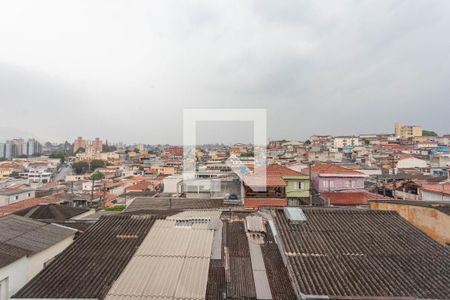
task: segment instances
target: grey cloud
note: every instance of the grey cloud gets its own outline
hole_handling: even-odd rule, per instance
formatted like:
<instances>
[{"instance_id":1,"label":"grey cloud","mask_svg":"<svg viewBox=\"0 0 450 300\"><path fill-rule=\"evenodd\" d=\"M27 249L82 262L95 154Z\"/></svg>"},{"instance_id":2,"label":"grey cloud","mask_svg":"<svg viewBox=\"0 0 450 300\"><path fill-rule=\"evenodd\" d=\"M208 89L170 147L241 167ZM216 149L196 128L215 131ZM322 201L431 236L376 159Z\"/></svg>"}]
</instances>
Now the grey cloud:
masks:
<instances>
[{"instance_id":1,"label":"grey cloud","mask_svg":"<svg viewBox=\"0 0 450 300\"><path fill-rule=\"evenodd\" d=\"M24 15L6 18L5 12L17 11L16 2L2 3L0 14L0 39L7 44L0 51L0 96L1 106L7 117L1 120L0 127L22 128L44 138L60 140L72 138L77 135L95 136L128 142L167 143L182 143L182 108L268 108L269 137L302 139L314 133L346 134L370 132L392 132L393 122L418 123L442 133L450 132L447 114L450 109L448 82L450 75L449 2L434 0L417 0L275 1L261 0L248 2L236 1L132 1L98 1L90 4L89 9L78 3L63 4L57 1L43 1L35 7L21 10ZM62 17L56 14L64 8ZM80 15L87 21L81 22ZM236 136L237 140L247 138Z\"/></svg>"}]
</instances>

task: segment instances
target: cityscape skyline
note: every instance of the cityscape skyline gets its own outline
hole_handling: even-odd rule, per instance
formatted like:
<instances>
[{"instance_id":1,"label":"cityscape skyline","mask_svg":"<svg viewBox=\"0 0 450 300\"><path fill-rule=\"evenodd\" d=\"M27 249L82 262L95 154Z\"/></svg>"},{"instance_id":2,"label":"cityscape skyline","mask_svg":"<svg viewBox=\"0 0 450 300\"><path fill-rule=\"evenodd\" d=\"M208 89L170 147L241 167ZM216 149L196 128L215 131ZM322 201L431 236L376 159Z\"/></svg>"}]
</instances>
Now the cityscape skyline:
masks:
<instances>
[{"instance_id":1,"label":"cityscape skyline","mask_svg":"<svg viewBox=\"0 0 450 300\"><path fill-rule=\"evenodd\" d=\"M447 113L450 109L448 82L450 75L450 42L444 38L450 25L450 3L443 1L371 1L323 2L285 1L281 3L266 1L251 1L239 4L239 10L229 1L196 3L187 1L180 7L178 2L151 2L137 1L132 5L125 1L91 3L88 10L82 3L61 3L57 1L41 1L25 5L19 1L5 1L0 4L0 96L2 108L1 128L15 128L28 131L39 139L56 140L92 134L126 142L182 143L182 116L184 108L262 108L268 111L268 137L275 139L280 137L303 139L311 134L356 134L362 132L391 132L391 124L397 121L409 124L416 123L444 134L448 129ZM206 134L213 139L218 135L214 131ZM235 135L223 132L223 140Z\"/></svg>"}]
</instances>

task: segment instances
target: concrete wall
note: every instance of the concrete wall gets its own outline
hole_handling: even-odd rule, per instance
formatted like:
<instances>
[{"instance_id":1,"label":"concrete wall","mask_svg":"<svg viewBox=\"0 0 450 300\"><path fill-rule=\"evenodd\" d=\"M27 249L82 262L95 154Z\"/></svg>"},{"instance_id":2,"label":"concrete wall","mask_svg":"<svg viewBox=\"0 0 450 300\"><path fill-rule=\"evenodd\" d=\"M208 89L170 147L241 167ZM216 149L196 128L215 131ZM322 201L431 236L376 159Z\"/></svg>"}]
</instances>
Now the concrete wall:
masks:
<instances>
[{"instance_id":1,"label":"concrete wall","mask_svg":"<svg viewBox=\"0 0 450 300\"><path fill-rule=\"evenodd\" d=\"M392 210L396 211L404 218L441 244L450 244L450 216L436 209L428 207L408 205L408 204L389 203L381 202L370 202L370 208L380 210Z\"/></svg>"},{"instance_id":2,"label":"concrete wall","mask_svg":"<svg viewBox=\"0 0 450 300\"><path fill-rule=\"evenodd\" d=\"M29 190L31 191L26 191L12 195L1 195L0 198L0 206L11 204L20 201L30 199L35 197L35 191L33 190Z\"/></svg>"},{"instance_id":3,"label":"concrete wall","mask_svg":"<svg viewBox=\"0 0 450 300\"><path fill-rule=\"evenodd\" d=\"M431 192L422 190L420 191L421 195L421 199L425 201L449 201L450 203L450 195L448 195L436 192Z\"/></svg>"},{"instance_id":4,"label":"concrete wall","mask_svg":"<svg viewBox=\"0 0 450 300\"><path fill-rule=\"evenodd\" d=\"M28 258L29 263L28 264L28 279L32 278L36 275L44 268L44 264L48 262L65 249L73 242L73 236L71 236L45 250L29 257Z\"/></svg>"},{"instance_id":5,"label":"concrete wall","mask_svg":"<svg viewBox=\"0 0 450 300\"><path fill-rule=\"evenodd\" d=\"M26 257L22 257L14 262L0 269L0 281L5 280L3 279L8 278L8 297L10 297L14 294L28 282L28 272L27 274L28 261Z\"/></svg>"}]
</instances>

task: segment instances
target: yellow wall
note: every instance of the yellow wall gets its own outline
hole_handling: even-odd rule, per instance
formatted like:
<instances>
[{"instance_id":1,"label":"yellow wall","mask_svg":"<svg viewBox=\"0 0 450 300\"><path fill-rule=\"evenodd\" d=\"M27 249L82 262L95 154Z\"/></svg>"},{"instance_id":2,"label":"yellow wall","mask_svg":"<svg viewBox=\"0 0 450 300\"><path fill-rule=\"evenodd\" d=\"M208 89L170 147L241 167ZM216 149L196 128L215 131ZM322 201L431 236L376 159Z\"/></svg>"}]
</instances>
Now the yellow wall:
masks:
<instances>
[{"instance_id":1,"label":"yellow wall","mask_svg":"<svg viewBox=\"0 0 450 300\"><path fill-rule=\"evenodd\" d=\"M370 202L370 208L380 210L392 210L396 211L404 218L427 234L441 244L450 244L450 216L433 208L418 206L396 203L374 202Z\"/></svg>"}]
</instances>

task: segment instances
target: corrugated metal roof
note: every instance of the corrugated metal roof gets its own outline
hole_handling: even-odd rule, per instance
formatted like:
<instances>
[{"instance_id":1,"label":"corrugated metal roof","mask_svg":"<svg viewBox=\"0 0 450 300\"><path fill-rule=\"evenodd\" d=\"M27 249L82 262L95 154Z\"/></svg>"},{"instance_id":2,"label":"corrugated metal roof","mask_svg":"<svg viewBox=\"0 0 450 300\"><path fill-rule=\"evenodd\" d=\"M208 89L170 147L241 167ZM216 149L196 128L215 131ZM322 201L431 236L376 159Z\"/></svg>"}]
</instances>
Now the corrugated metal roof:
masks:
<instances>
[{"instance_id":1,"label":"corrugated metal roof","mask_svg":"<svg viewBox=\"0 0 450 300\"><path fill-rule=\"evenodd\" d=\"M69 237L74 235L75 230L52 224L45 223L33 220L29 218L13 215L9 215L0 218L0 243L4 243L14 247L18 247L30 252L32 254L40 252Z\"/></svg>"},{"instance_id":2,"label":"corrugated metal roof","mask_svg":"<svg viewBox=\"0 0 450 300\"><path fill-rule=\"evenodd\" d=\"M108 293L106 299L111 300L127 299L131 297L144 299L205 299L211 253L214 234L214 230L210 230L205 222L196 222L191 226L177 226L177 222L181 220L157 220L154 225L138 249L135 255Z\"/></svg>"},{"instance_id":3,"label":"corrugated metal roof","mask_svg":"<svg viewBox=\"0 0 450 300\"><path fill-rule=\"evenodd\" d=\"M306 221L306 216L303 211L302 209L295 207L285 207L284 209L283 207L284 213L285 215L288 220L294 222Z\"/></svg>"},{"instance_id":4,"label":"corrugated metal roof","mask_svg":"<svg viewBox=\"0 0 450 300\"><path fill-rule=\"evenodd\" d=\"M249 241L250 257L251 259L253 275L255 283L255 287L257 299L272 299L272 296L268 279L266 272L266 270L262 252L260 245Z\"/></svg>"},{"instance_id":5,"label":"corrugated metal roof","mask_svg":"<svg viewBox=\"0 0 450 300\"><path fill-rule=\"evenodd\" d=\"M187 210L189 211L184 211L180 213L171 216L166 219L169 220L189 220L198 219L200 220L205 219L210 220L214 218L220 218L222 212L218 210Z\"/></svg>"},{"instance_id":6,"label":"corrugated metal roof","mask_svg":"<svg viewBox=\"0 0 450 300\"><path fill-rule=\"evenodd\" d=\"M263 218L259 216L247 216L246 219L246 223L247 231L254 232L266 232L265 226L264 226L263 222Z\"/></svg>"},{"instance_id":7,"label":"corrugated metal roof","mask_svg":"<svg viewBox=\"0 0 450 300\"><path fill-rule=\"evenodd\" d=\"M218 210L188 210L190 211L185 211L168 217L167 220L175 220L179 222L185 222L189 223L191 221L207 222L211 230L212 229L218 229L220 222L221 224L220 217L222 212Z\"/></svg>"},{"instance_id":8,"label":"corrugated metal roof","mask_svg":"<svg viewBox=\"0 0 450 300\"><path fill-rule=\"evenodd\" d=\"M158 220L148 234L139 248L136 253L137 256L167 256L196 257L210 257L214 232L213 230L207 230L206 226L203 229L199 228L184 228L176 227L174 221Z\"/></svg>"}]
</instances>

